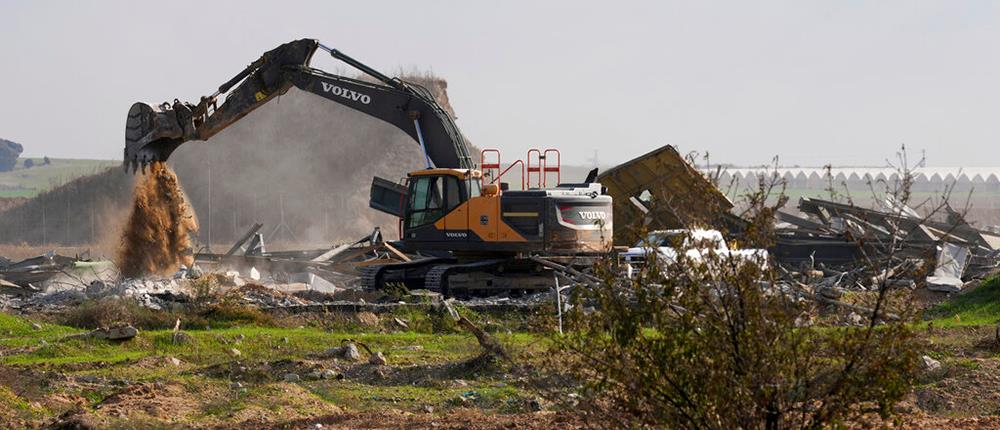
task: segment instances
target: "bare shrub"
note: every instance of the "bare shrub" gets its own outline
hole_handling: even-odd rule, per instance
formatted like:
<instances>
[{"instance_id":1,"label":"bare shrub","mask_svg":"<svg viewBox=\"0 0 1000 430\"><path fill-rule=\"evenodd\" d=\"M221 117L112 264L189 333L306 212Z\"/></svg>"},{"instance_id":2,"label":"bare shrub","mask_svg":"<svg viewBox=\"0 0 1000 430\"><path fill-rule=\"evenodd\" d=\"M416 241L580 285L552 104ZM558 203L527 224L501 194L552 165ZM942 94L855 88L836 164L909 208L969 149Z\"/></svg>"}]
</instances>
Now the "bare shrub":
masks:
<instances>
[{"instance_id":1,"label":"bare shrub","mask_svg":"<svg viewBox=\"0 0 1000 430\"><path fill-rule=\"evenodd\" d=\"M120 324L129 324L141 329L166 329L173 326L177 318L181 317L179 313L154 310L143 306L134 300L125 298L106 298L108 299L86 301L78 306L71 308L55 319L61 324L79 328L94 329L101 327L108 327Z\"/></svg>"},{"instance_id":2,"label":"bare shrub","mask_svg":"<svg viewBox=\"0 0 1000 430\"><path fill-rule=\"evenodd\" d=\"M740 428L816 428L892 414L892 407L910 390L917 369L919 344L910 326L915 317L906 295L890 294L885 278L870 287L876 293L861 325L814 324L815 317L822 309L804 285L790 279L780 267L758 254L735 255L698 242L690 233L673 239L674 257L647 253L647 263L627 278L615 256L609 256L594 272L601 281L596 288L574 288L565 335L554 337L552 350L545 362L543 394L595 418L587 421L599 427ZM727 231L729 238L745 247L766 248L774 244L774 213L786 202L782 180L776 175L762 175L757 183L743 194L741 231ZM865 256L864 263L876 274L885 269L899 247L891 244ZM907 166L903 163L902 185L891 190L899 203L909 203ZM688 226L724 228L719 220L692 220ZM669 202L669 196L654 196L653 204ZM899 314L889 316L889 307Z\"/></svg>"}]
</instances>

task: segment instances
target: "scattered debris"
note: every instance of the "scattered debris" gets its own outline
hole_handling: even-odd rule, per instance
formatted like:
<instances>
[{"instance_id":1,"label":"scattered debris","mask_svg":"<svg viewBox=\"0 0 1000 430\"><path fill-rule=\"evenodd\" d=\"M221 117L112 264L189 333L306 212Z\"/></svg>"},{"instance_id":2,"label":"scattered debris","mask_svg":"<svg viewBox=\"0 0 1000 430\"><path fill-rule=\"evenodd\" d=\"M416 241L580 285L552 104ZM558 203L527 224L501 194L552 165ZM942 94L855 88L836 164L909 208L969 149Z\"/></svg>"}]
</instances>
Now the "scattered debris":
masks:
<instances>
[{"instance_id":1,"label":"scattered debris","mask_svg":"<svg viewBox=\"0 0 1000 430\"><path fill-rule=\"evenodd\" d=\"M923 355L922 360L923 368L928 371L933 371L937 370L941 368L941 363L927 355Z\"/></svg>"},{"instance_id":2,"label":"scattered debris","mask_svg":"<svg viewBox=\"0 0 1000 430\"><path fill-rule=\"evenodd\" d=\"M787 280L802 283L819 296L836 300L846 290L872 290L882 285L892 288L926 288L931 291L952 293L959 292L970 281L978 279L1000 268L1000 237L991 232L978 229L967 223L961 215L945 206L942 214L924 216L892 199L887 199L881 210L863 208L852 205L814 198L802 197L797 208L805 217L781 210L777 214L777 243L772 254L785 271ZM882 273L871 272L872 264L864 264L867 259L879 259ZM934 268L928 277L926 266Z\"/></svg>"}]
</instances>

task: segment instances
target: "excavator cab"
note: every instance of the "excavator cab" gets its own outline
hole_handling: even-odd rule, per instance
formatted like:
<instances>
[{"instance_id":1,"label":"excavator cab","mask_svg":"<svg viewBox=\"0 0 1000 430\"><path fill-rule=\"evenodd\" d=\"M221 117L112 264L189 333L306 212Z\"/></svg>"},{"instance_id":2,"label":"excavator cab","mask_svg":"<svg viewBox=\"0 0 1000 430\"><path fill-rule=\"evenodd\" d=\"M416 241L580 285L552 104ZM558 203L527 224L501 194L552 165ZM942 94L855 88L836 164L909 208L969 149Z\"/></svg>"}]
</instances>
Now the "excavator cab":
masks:
<instances>
[{"instance_id":1,"label":"excavator cab","mask_svg":"<svg viewBox=\"0 0 1000 430\"><path fill-rule=\"evenodd\" d=\"M460 240L469 237L464 233L448 232L448 230L466 230L468 223L468 201L482 196L481 174L478 170L462 169L428 169L410 173L402 219L401 239L408 240L431 241L431 242Z\"/></svg>"}]
</instances>

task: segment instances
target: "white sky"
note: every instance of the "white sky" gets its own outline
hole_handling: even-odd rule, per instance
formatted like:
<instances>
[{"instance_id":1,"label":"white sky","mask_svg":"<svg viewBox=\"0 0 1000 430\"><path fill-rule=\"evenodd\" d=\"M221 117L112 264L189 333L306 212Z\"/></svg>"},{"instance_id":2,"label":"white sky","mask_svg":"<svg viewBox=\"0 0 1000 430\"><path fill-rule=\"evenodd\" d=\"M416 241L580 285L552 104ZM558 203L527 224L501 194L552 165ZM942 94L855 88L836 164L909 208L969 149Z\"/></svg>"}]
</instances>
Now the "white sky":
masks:
<instances>
[{"instance_id":1,"label":"white sky","mask_svg":"<svg viewBox=\"0 0 1000 430\"><path fill-rule=\"evenodd\" d=\"M125 113L133 101L198 100L277 44L303 37L316 38L390 74L401 68L429 69L449 81L449 92L464 133L480 147L500 147L512 158L533 146L562 148L565 163L585 164L598 151L601 164L618 163L669 142L686 150L710 151L713 161L758 165L779 154L782 164L825 164L880 165L904 143L914 151L926 150L928 164L943 166L987 166L1000 164L1000 12L995 1L676 1L636 2L580 1L349 1L343 2L251 1L1 1L0 11L0 136L26 145L26 155L115 159L121 156ZM319 54L312 64L329 71L347 71Z\"/></svg>"}]
</instances>

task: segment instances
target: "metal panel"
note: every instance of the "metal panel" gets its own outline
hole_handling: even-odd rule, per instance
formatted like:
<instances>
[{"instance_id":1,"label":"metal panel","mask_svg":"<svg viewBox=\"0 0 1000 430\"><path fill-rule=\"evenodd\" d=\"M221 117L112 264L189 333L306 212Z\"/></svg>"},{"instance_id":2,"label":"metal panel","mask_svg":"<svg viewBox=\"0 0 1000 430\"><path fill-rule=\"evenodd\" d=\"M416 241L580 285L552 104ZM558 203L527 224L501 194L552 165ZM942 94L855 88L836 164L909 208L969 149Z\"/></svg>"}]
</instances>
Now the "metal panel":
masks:
<instances>
[{"instance_id":1,"label":"metal panel","mask_svg":"<svg viewBox=\"0 0 1000 430\"><path fill-rule=\"evenodd\" d=\"M404 205L407 189L403 185L375 176L371 186L369 206L374 209L402 218L404 214Z\"/></svg>"},{"instance_id":2,"label":"metal panel","mask_svg":"<svg viewBox=\"0 0 1000 430\"><path fill-rule=\"evenodd\" d=\"M734 205L704 175L688 163L674 147L667 145L615 167L598 176L598 182L605 186L614 200L614 239L616 244L629 244L635 241L637 230L644 226L651 230L658 229L687 228L699 226L722 228L725 223L723 218ZM643 204L651 210L646 214L629 200L641 197L647 191L653 200Z\"/></svg>"}]
</instances>

